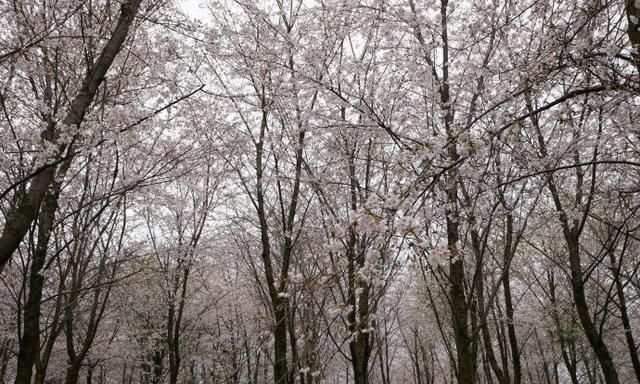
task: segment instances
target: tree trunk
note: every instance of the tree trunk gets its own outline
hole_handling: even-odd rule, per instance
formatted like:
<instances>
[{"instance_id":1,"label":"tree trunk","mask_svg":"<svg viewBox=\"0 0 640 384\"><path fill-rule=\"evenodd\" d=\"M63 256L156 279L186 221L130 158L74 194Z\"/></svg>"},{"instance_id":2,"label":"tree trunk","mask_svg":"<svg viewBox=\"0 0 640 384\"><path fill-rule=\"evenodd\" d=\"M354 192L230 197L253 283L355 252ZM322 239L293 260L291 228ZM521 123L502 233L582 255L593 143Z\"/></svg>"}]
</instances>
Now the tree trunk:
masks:
<instances>
[{"instance_id":1,"label":"tree trunk","mask_svg":"<svg viewBox=\"0 0 640 384\"><path fill-rule=\"evenodd\" d=\"M274 327L274 354L275 358L274 367L274 384L287 384L289 379L287 359L287 325L286 306L282 299L278 298L275 303L274 318L275 322Z\"/></svg>"},{"instance_id":2,"label":"tree trunk","mask_svg":"<svg viewBox=\"0 0 640 384\"><path fill-rule=\"evenodd\" d=\"M455 166L449 173L446 186L447 204L451 207L446 210L446 221L447 243L451 256L449 275L451 287L449 291L457 359L457 366L456 373L458 384L474 384L476 380L476 355L469 332L469 308L466 301L465 286L465 276L464 265L458 250L459 232L459 221L457 209L458 201L458 176ZM448 160L452 163L456 162L460 157L457 150L457 133L453 132L454 126L454 117L450 101L449 74L448 9L448 0L440 0L440 12L442 47L442 77L440 91L441 108L445 114L444 119L445 128L449 142L447 149L448 155Z\"/></svg>"},{"instance_id":3,"label":"tree trunk","mask_svg":"<svg viewBox=\"0 0 640 384\"><path fill-rule=\"evenodd\" d=\"M44 278L40 273L44 263L45 254L39 255L39 250L35 251L31 266L29 280L29 290L27 302L24 309L23 328L23 333L20 341L17 365L15 384L30 384L32 376L34 364L39 353L40 343L40 319L42 291Z\"/></svg>"},{"instance_id":4,"label":"tree trunk","mask_svg":"<svg viewBox=\"0 0 640 384\"><path fill-rule=\"evenodd\" d=\"M576 308L581 325L588 340L595 353L599 363L606 383L609 384L620 384L618 374L609 351L591 317L585 296L583 274L580 260L578 239L565 229L565 235L568 245L571 270L571 285Z\"/></svg>"},{"instance_id":5,"label":"tree trunk","mask_svg":"<svg viewBox=\"0 0 640 384\"><path fill-rule=\"evenodd\" d=\"M631 361L637 381L640 383L640 360L639 360L637 347L634 338L630 322L626 300L626 296L624 292L624 285L621 280L619 271L622 266L618 266L614 277L619 304L622 323ZM617 261L614 253L612 249L609 253L611 264L616 269Z\"/></svg>"},{"instance_id":6,"label":"tree trunk","mask_svg":"<svg viewBox=\"0 0 640 384\"><path fill-rule=\"evenodd\" d=\"M450 270L451 286L450 291L452 315L456 350L457 354L457 376L459 384L471 384L475 383L476 358L473 353L472 342L468 329L468 309L466 303L464 288L465 275L462 260L458 259L455 245L458 241L457 234L457 225L448 224L449 236L449 244L452 251L452 256L455 260L451 262Z\"/></svg>"},{"instance_id":7,"label":"tree trunk","mask_svg":"<svg viewBox=\"0 0 640 384\"><path fill-rule=\"evenodd\" d=\"M89 365L87 369L86 380L86 384L92 384L93 372L93 366Z\"/></svg>"},{"instance_id":8,"label":"tree trunk","mask_svg":"<svg viewBox=\"0 0 640 384\"><path fill-rule=\"evenodd\" d=\"M70 364L67 368L65 372L65 379L64 383L67 384L77 384L79 380L80 374L80 365L76 364Z\"/></svg>"},{"instance_id":9,"label":"tree trunk","mask_svg":"<svg viewBox=\"0 0 640 384\"><path fill-rule=\"evenodd\" d=\"M513 215L507 214L507 224L505 240L504 259L505 268L504 272L503 285L507 326L507 331L511 353L513 372L513 384L521 384L522 373L519 348L516 331L513 321L514 312L511 293L509 268L510 270L510 262L514 255L513 244Z\"/></svg>"},{"instance_id":10,"label":"tree trunk","mask_svg":"<svg viewBox=\"0 0 640 384\"><path fill-rule=\"evenodd\" d=\"M44 282L44 277L41 273L46 261L48 245L55 218L61 186L61 181L55 183L44 199L40 212L40 219L38 223L38 232L36 248L33 252L29 277L29 289L28 296L24 311L23 328L23 334L20 340L15 384L30 384L34 365L40 353L40 327L41 305ZM60 177L64 177L69 167L70 163L66 161L62 168Z\"/></svg>"},{"instance_id":11,"label":"tree trunk","mask_svg":"<svg viewBox=\"0 0 640 384\"><path fill-rule=\"evenodd\" d=\"M353 340L350 343L351 362L354 373L354 384L368 384L368 368L371 351L370 338L370 332L363 333L362 330L367 323L367 319L366 317L356 320L354 315L354 325L352 332L356 333ZM359 299L360 311L363 312L363 306L365 306L368 299L367 295L363 292ZM351 321L351 316L349 316L349 321ZM368 309L364 309L365 313ZM359 316L363 316L362 312ZM355 312L355 307L353 309Z\"/></svg>"}]
</instances>

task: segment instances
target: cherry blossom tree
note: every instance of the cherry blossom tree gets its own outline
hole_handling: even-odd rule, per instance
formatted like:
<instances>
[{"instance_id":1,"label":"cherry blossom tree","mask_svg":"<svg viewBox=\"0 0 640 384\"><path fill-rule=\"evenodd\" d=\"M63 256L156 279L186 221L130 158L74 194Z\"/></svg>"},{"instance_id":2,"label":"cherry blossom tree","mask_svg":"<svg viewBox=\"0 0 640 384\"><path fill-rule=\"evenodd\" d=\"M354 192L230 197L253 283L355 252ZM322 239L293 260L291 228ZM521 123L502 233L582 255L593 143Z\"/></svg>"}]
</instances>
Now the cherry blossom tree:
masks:
<instances>
[{"instance_id":1,"label":"cherry blossom tree","mask_svg":"<svg viewBox=\"0 0 640 384\"><path fill-rule=\"evenodd\" d=\"M0 8L0 144L0 381L20 383L246 383L305 384L330 383L562 383L615 384L640 381L638 252L639 112L639 7L637 1L562 0L558 1L436 0L214 0L201 2L84 0L41 2L6 0Z\"/></svg>"}]
</instances>

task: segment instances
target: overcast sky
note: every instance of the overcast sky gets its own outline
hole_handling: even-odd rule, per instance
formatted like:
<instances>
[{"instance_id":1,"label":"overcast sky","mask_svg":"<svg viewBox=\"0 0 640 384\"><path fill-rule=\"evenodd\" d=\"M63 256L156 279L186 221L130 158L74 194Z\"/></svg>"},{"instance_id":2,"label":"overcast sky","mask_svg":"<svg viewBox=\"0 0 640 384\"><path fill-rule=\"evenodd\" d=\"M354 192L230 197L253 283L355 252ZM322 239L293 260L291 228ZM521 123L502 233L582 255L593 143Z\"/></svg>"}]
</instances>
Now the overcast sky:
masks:
<instances>
[{"instance_id":1,"label":"overcast sky","mask_svg":"<svg viewBox=\"0 0 640 384\"><path fill-rule=\"evenodd\" d=\"M178 5L188 16L199 19L206 19L207 10L205 4L207 0L176 0Z\"/></svg>"}]
</instances>

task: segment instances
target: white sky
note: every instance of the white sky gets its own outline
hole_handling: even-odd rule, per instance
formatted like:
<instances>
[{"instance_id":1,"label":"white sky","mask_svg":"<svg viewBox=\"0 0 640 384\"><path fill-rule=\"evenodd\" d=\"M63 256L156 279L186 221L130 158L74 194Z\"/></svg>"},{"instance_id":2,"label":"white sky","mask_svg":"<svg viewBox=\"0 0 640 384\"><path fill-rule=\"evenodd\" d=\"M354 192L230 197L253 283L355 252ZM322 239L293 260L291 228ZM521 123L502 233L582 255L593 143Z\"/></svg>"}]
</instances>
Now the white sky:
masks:
<instances>
[{"instance_id":1,"label":"white sky","mask_svg":"<svg viewBox=\"0 0 640 384\"><path fill-rule=\"evenodd\" d=\"M177 6L187 15L192 18L202 20L206 19L208 15L208 10L206 4L208 0L176 0Z\"/></svg>"}]
</instances>

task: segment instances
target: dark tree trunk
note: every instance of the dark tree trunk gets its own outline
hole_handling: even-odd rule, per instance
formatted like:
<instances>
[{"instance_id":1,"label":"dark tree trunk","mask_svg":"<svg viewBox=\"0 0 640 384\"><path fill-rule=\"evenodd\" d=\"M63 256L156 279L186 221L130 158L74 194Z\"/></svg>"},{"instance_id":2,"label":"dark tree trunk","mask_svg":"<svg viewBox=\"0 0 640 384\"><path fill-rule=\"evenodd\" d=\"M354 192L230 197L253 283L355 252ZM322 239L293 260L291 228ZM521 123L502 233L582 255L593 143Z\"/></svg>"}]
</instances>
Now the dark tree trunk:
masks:
<instances>
[{"instance_id":1,"label":"dark tree trunk","mask_svg":"<svg viewBox=\"0 0 640 384\"><path fill-rule=\"evenodd\" d=\"M451 207L446 210L446 220L447 244L452 257L449 270L450 288L449 293L457 359L456 376L459 384L474 384L476 380L477 357L475 343L470 334L469 330L470 308L467 304L467 298L465 292L465 283L466 279L463 261L458 249L459 233L459 219L457 210L458 200L458 175L454 167L448 175L446 188L447 204ZM448 10L448 0L440 0L440 12L442 47L442 76L440 94L441 106L445 113L444 122L449 144L447 148L449 161L456 162L460 157L457 150L457 133L453 132L454 126L454 117L452 108L450 104L451 99L449 85L449 73Z\"/></svg>"},{"instance_id":2,"label":"dark tree trunk","mask_svg":"<svg viewBox=\"0 0 640 384\"><path fill-rule=\"evenodd\" d=\"M585 334L598 359L606 384L620 384L618 374L609 351L590 314L588 305L586 301L584 286L584 278L580 261L578 238L565 230L565 235L568 245L571 270L571 285L575 304L579 319Z\"/></svg>"},{"instance_id":3,"label":"dark tree trunk","mask_svg":"<svg viewBox=\"0 0 640 384\"><path fill-rule=\"evenodd\" d=\"M42 291L44 278L40 273L43 266L46 253L39 255L38 249L33 255L29 278L29 289L27 301L25 305L23 323L23 333L20 341L17 365L15 384L30 384L36 358L40 352L40 318Z\"/></svg>"},{"instance_id":4,"label":"dark tree trunk","mask_svg":"<svg viewBox=\"0 0 640 384\"><path fill-rule=\"evenodd\" d=\"M511 214L507 214L504 256L504 263L505 267L503 281L503 286L505 301L505 306L508 336L511 353L513 373L513 384L520 384L522 379L522 371L521 367L520 354L516 332L513 320L514 312L510 282L510 262L514 255L513 244L513 218Z\"/></svg>"},{"instance_id":5,"label":"dark tree trunk","mask_svg":"<svg viewBox=\"0 0 640 384\"><path fill-rule=\"evenodd\" d=\"M368 317L368 298L367 289L364 289L359 298L354 298L358 300L360 313L359 315L360 319L356 320L355 315L349 315L349 321L353 324L351 332L355 333L354 339L349 343L351 358L351 363L353 370L355 384L368 384L368 373L369 361L371 353L370 332L362 332L362 330L368 326L367 315ZM355 311L355 306L353 306L352 314Z\"/></svg>"},{"instance_id":6,"label":"dark tree trunk","mask_svg":"<svg viewBox=\"0 0 640 384\"><path fill-rule=\"evenodd\" d=\"M275 303L274 318L275 322L274 329L274 351L275 355L274 370L274 384L288 384L289 376L287 360L287 323L286 306L282 299L278 299Z\"/></svg>"},{"instance_id":7,"label":"dark tree trunk","mask_svg":"<svg viewBox=\"0 0 640 384\"><path fill-rule=\"evenodd\" d=\"M89 365L87 369L86 378L86 384L92 384L93 372L93 366Z\"/></svg>"},{"instance_id":8,"label":"dark tree trunk","mask_svg":"<svg viewBox=\"0 0 640 384\"><path fill-rule=\"evenodd\" d=\"M23 334L20 340L15 383L20 384L30 384L35 363L40 353L40 327L41 305L44 283L44 277L41 272L45 266L49 241L54 223L61 186L61 182L56 182L44 199L39 216L37 243L31 259L31 266L29 276L29 289L27 301L24 308L23 329ZM64 177L69 166L69 162L64 162L60 177Z\"/></svg>"},{"instance_id":9,"label":"dark tree trunk","mask_svg":"<svg viewBox=\"0 0 640 384\"><path fill-rule=\"evenodd\" d=\"M457 354L457 376L459 384L471 384L475 383L476 375L476 358L468 328L468 310L464 288L465 276L462 260L460 260L455 246L458 240L457 223L453 223L448 219L449 245L452 251L452 256L455 260L451 262L450 271L451 286L450 291L452 315L456 350Z\"/></svg>"},{"instance_id":10,"label":"dark tree trunk","mask_svg":"<svg viewBox=\"0 0 640 384\"><path fill-rule=\"evenodd\" d=\"M81 369L80 365L74 364L70 364L67 368L65 372L65 384L77 384L79 380L80 376L80 369Z\"/></svg>"},{"instance_id":11,"label":"dark tree trunk","mask_svg":"<svg viewBox=\"0 0 640 384\"><path fill-rule=\"evenodd\" d=\"M640 361L638 355L638 349L634 338L627 307L626 296L624 292L624 285L621 280L620 271L621 265L617 265L618 261L617 261L613 250L609 250L609 255L611 264L616 270L614 277L619 304L621 319L625 335L625 339L636 378L640 384ZM625 250L626 248L626 241L625 243Z\"/></svg>"}]
</instances>

